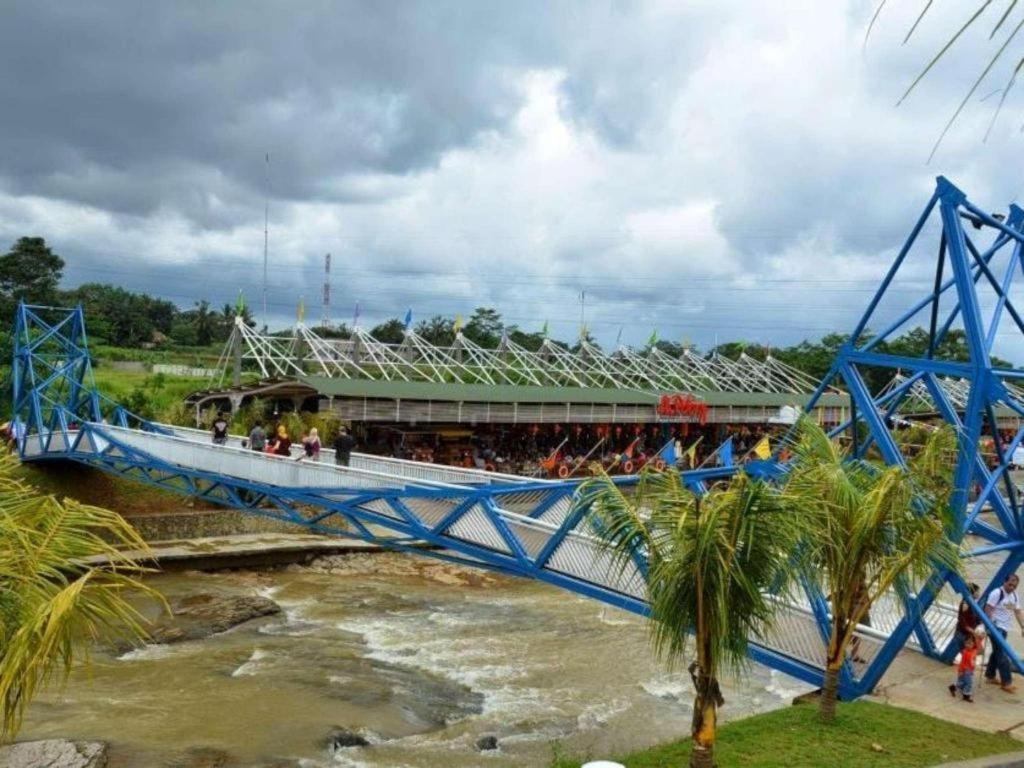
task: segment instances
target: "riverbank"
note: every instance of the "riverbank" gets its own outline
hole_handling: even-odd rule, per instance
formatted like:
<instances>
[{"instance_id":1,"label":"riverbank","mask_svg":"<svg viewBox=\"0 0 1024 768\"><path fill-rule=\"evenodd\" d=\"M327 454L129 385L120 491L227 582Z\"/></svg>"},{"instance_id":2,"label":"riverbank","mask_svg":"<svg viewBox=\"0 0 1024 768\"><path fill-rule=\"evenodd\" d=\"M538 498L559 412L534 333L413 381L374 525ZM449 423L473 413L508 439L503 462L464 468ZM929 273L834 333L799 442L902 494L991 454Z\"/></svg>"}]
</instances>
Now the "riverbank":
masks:
<instances>
[{"instance_id":1,"label":"riverbank","mask_svg":"<svg viewBox=\"0 0 1024 768\"><path fill-rule=\"evenodd\" d=\"M954 761L1019 752L1023 744L1005 734L986 733L915 712L869 701L859 701L840 705L835 724L820 724L816 702L807 702L750 717L725 725L720 729L715 758L721 768L823 768L827 766L841 766L848 768L924 768ZM690 740L685 739L613 758L630 768L666 768L689 764ZM550 768L577 768L591 756L583 758L556 757Z\"/></svg>"},{"instance_id":2,"label":"riverbank","mask_svg":"<svg viewBox=\"0 0 1024 768\"><path fill-rule=\"evenodd\" d=\"M67 687L43 691L28 713L21 740L57 738L108 742L111 768L198 768L204 755L216 755L224 768L279 766L311 768L517 768L550 764L553 743L562 743L567 754L614 754L684 736L689 722L690 683L686 674L668 674L651 654L643 620L542 584L408 555L374 552L317 558L313 563L262 570L190 571L156 574L148 580L174 607L195 608L199 595L212 595L228 603L266 597L282 609L201 638L130 650L95 648L91 669L76 668ZM785 706L807 688L757 665L742 679L725 683L730 719ZM335 734L352 732L369 744L340 746ZM159 621L158 607L146 603L145 614Z\"/></svg>"}]
</instances>

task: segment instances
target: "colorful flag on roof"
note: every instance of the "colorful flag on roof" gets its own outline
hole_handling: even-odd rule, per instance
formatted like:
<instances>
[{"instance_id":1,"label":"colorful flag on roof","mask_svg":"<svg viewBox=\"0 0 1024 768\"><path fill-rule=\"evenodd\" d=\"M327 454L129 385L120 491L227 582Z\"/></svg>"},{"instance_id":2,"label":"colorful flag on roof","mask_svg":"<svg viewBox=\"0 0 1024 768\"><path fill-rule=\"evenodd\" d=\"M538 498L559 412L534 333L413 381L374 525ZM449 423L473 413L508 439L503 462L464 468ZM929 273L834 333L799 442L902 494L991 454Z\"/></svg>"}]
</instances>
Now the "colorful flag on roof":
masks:
<instances>
[{"instance_id":1,"label":"colorful flag on roof","mask_svg":"<svg viewBox=\"0 0 1024 768\"><path fill-rule=\"evenodd\" d=\"M689 468L696 468L696 451L704 436L700 436L683 454L687 456L689 463Z\"/></svg>"},{"instance_id":2,"label":"colorful flag on roof","mask_svg":"<svg viewBox=\"0 0 1024 768\"><path fill-rule=\"evenodd\" d=\"M660 453L660 457L664 460L667 465L674 466L677 462L679 457L676 449L677 441L674 438L665 445Z\"/></svg>"},{"instance_id":3,"label":"colorful flag on roof","mask_svg":"<svg viewBox=\"0 0 1024 768\"><path fill-rule=\"evenodd\" d=\"M653 347L657 343L658 339L658 334L657 329L653 329L651 334L647 341L647 347Z\"/></svg>"},{"instance_id":4,"label":"colorful flag on roof","mask_svg":"<svg viewBox=\"0 0 1024 768\"><path fill-rule=\"evenodd\" d=\"M461 314L457 314L455 318L453 326L453 330L456 334L460 333L462 328L463 322Z\"/></svg>"},{"instance_id":5,"label":"colorful flag on roof","mask_svg":"<svg viewBox=\"0 0 1024 768\"><path fill-rule=\"evenodd\" d=\"M297 313L298 322L302 323L304 320L305 313L304 298L300 297Z\"/></svg>"},{"instance_id":6,"label":"colorful flag on roof","mask_svg":"<svg viewBox=\"0 0 1024 768\"><path fill-rule=\"evenodd\" d=\"M722 466L733 466L733 439L731 436L719 447L719 456Z\"/></svg>"},{"instance_id":7,"label":"colorful flag on roof","mask_svg":"<svg viewBox=\"0 0 1024 768\"><path fill-rule=\"evenodd\" d=\"M410 307L407 312L404 319L404 326L407 331L412 325L412 311Z\"/></svg>"},{"instance_id":8,"label":"colorful flag on roof","mask_svg":"<svg viewBox=\"0 0 1024 768\"><path fill-rule=\"evenodd\" d=\"M754 454L760 459L765 460L771 458L772 453L770 445L770 441L768 436L764 436L754 447L753 450Z\"/></svg>"}]
</instances>

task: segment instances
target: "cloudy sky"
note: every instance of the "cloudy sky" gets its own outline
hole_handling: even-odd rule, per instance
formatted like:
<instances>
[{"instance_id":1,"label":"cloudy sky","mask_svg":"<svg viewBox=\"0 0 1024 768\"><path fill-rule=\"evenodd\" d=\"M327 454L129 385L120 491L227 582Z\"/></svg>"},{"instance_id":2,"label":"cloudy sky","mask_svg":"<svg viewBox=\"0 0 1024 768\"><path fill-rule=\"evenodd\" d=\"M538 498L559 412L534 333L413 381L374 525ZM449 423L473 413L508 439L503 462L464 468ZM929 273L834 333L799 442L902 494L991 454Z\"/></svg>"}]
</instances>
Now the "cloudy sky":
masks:
<instances>
[{"instance_id":1,"label":"cloudy sky","mask_svg":"<svg viewBox=\"0 0 1024 768\"><path fill-rule=\"evenodd\" d=\"M1001 210L1024 193L1021 99L1012 95L986 143L982 139L1017 49L978 91L929 165L931 145L995 47L986 39L1002 8L961 41L906 103L896 106L899 95L975 4L938 3L906 46L901 42L922 3L890 0L865 50L862 40L875 3L864 0L625 2L362 2L73 3L18 0L5 6L0 32L0 248L22 235L42 235L67 260L67 285L88 281L117 283L189 305L196 297L231 302L240 288L261 315L264 203L269 197L270 323L288 323L302 294L310 317L319 317L323 254L333 253L333 319L350 321L358 300L365 325L412 309L417 318L494 305L510 323L574 337L585 290L587 323L600 342L643 342L655 326L662 337L707 345L734 337L780 345L850 327L943 172L986 209Z\"/></svg>"}]
</instances>

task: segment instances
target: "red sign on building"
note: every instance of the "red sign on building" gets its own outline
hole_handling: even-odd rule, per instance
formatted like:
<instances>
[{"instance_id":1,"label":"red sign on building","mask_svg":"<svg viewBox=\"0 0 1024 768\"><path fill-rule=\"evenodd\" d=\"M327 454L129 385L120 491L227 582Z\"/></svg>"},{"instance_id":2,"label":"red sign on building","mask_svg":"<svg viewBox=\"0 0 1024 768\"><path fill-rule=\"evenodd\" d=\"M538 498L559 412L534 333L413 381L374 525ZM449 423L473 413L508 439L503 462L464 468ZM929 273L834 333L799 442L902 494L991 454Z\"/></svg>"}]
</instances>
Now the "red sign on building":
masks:
<instances>
[{"instance_id":1,"label":"red sign on building","mask_svg":"<svg viewBox=\"0 0 1024 768\"><path fill-rule=\"evenodd\" d=\"M689 395L678 394L670 395L666 394L661 396L657 409L658 414L664 416L692 417L697 419L702 424L706 423L709 413L709 405Z\"/></svg>"}]
</instances>

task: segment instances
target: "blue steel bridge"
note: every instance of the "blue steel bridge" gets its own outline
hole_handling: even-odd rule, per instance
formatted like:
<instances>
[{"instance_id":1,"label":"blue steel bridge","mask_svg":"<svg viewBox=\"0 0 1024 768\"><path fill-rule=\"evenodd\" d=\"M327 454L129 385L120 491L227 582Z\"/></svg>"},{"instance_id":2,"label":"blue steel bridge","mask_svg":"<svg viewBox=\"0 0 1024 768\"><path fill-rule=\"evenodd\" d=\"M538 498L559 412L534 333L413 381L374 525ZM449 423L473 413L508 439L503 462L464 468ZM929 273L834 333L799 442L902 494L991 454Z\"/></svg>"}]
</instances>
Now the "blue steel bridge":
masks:
<instances>
[{"instance_id":1,"label":"blue steel bridge","mask_svg":"<svg viewBox=\"0 0 1024 768\"><path fill-rule=\"evenodd\" d=\"M223 446L212 445L208 433L144 420L96 390L82 309L20 305L14 326L13 392L15 417L20 423L18 449L22 462L70 461L247 512L294 523L315 532L369 541L391 548L537 580L640 615L647 614L643 551L624 569L606 555L589 525L587 500L579 495L579 481L550 481L357 454L349 467L334 467L332 451L323 451L321 463L299 462L249 451L236 436ZM1024 323L1012 299L1014 280L1024 274L1024 212L1012 205L1005 214L990 214L974 205L959 189L942 177L859 323L806 407L811 408L830 387L843 386L851 396L851 418L834 431L848 436L858 457L872 450L893 465L905 461L891 431L894 417L909 398L930 399L927 410L955 426L960 436L954 496L966 573L978 557L1001 559L990 581L997 585L1024 557L1020 498L1009 474L1011 456L1024 437L1024 408L1015 385L1024 371L992 365L993 344L1008 333L1024 340ZM967 589L959 575L937 570L924 584L901 582L871 608L871 626L859 627L861 663L847 662L841 678L840 695L850 699L869 692L904 648L947 661L954 655L955 604ZM750 656L758 662L811 684L821 684L830 619L826 597L808 583L788 593L775 595L779 619L768 636L751 638ZM929 351L919 359L878 352L880 344L923 316L929 333ZM965 331L971 359L967 362L939 359L938 347L953 328ZM699 493L740 468L721 467L683 472L687 486ZM899 383L873 395L863 381L865 368L883 368L900 374ZM919 288L923 261L928 286L908 305L900 277L910 273ZM774 460L747 463L746 472L777 478L786 467ZM978 450L984 436L994 438L994 459ZM960 382L955 402L944 382ZM995 427L1016 424L1009 439ZM635 476L615 479L626 487L638 482ZM868 332L869 323L886 325L880 333ZM1018 656L1006 646L1019 671L1024 669ZM419 541L434 545L431 550L411 546Z\"/></svg>"}]
</instances>

